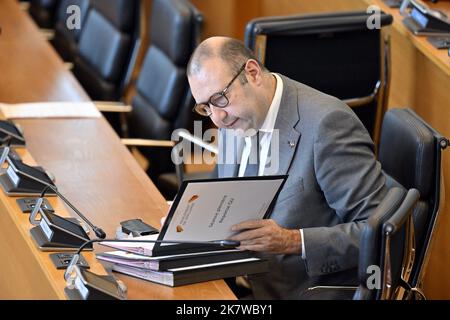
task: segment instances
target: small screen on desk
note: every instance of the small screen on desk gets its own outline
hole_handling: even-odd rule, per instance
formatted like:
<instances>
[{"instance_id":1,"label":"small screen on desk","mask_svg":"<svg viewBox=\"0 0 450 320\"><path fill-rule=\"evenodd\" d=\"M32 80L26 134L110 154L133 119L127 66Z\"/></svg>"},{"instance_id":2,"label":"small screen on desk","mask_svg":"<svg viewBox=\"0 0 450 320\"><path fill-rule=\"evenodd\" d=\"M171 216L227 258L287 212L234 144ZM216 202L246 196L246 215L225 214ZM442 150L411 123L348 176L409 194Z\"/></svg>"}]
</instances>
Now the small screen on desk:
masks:
<instances>
[{"instance_id":1,"label":"small screen on desk","mask_svg":"<svg viewBox=\"0 0 450 320\"><path fill-rule=\"evenodd\" d=\"M411 12L411 17L423 28L425 28L426 27L428 22L428 18L421 13L420 11L415 8L413 8Z\"/></svg>"}]
</instances>

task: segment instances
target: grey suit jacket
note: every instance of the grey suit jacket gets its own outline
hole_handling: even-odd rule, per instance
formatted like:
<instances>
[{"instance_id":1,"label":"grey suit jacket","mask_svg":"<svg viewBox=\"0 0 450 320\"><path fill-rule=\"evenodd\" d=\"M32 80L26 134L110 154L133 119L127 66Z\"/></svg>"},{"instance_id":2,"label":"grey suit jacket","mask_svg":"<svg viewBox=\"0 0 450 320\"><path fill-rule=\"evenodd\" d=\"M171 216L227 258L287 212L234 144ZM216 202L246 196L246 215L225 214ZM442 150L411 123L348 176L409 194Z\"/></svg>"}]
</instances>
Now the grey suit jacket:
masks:
<instances>
[{"instance_id":1,"label":"grey suit jacket","mask_svg":"<svg viewBox=\"0 0 450 320\"><path fill-rule=\"evenodd\" d=\"M288 174L289 176L277 200L270 217L282 227L292 229L303 229L306 257L304 261L300 255L264 255L270 259L270 272L262 275L250 276L255 299L299 299L307 297L305 290L316 285L324 285L355 284L357 280L357 270L359 250L359 238L364 222L386 194L385 179L382 174L380 165L374 157L372 140L362 124L350 108L341 101L307 86L282 76L284 86L280 107L275 126L279 131L279 166L277 174ZM241 137L236 136L228 130L221 130L219 136L219 156L218 173L219 177L232 177L237 175L243 142ZM238 147L233 150L227 150L226 139L230 139L230 134L237 142ZM234 158L235 164L224 164L224 156ZM332 294L322 298L335 298Z\"/></svg>"}]
</instances>

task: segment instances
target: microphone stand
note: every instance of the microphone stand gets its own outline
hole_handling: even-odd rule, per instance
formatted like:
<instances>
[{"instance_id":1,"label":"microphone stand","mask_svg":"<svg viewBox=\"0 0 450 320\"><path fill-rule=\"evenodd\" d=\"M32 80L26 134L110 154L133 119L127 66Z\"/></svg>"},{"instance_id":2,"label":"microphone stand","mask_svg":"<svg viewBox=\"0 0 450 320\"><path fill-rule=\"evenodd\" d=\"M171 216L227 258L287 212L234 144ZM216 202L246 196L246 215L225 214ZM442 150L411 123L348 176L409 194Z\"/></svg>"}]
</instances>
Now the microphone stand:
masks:
<instances>
[{"instance_id":1,"label":"microphone stand","mask_svg":"<svg viewBox=\"0 0 450 320\"><path fill-rule=\"evenodd\" d=\"M73 204L58 191L56 187L46 183L46 186L41 193L40 197L37 200L34 208L30 215L30 222L34 225L38 224L35 218L37 214L41 208L44 198L46 192L50 189L54 191L58 197L62 199L64 203L66 203L82 220L88 224L98 238L102 239L106 238L106 233L100 228L92 224ZM39 182L43 183L42 181Z\"/></svg>"}]
</instances>

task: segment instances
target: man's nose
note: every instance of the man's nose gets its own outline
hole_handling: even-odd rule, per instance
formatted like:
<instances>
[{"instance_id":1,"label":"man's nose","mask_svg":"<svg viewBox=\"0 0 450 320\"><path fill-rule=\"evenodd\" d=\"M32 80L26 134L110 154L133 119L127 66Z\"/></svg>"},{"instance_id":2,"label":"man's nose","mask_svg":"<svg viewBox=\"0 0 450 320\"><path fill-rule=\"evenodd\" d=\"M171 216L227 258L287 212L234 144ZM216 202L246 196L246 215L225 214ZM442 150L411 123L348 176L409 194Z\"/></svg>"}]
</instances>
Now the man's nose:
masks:
<instances>
[{"instance_id":1,"label":"man's nose","mask_svg":"<svg viewBox=\"0 0 450 320\"><path fill-rule=\"evenodd\" d=\"M212 115L216 121L217 119L218 121L223 123L223 119L224 121L226 119L228 115L224 108L220 108L213 106L211 106Z\"/></svg>"}]
</instances>

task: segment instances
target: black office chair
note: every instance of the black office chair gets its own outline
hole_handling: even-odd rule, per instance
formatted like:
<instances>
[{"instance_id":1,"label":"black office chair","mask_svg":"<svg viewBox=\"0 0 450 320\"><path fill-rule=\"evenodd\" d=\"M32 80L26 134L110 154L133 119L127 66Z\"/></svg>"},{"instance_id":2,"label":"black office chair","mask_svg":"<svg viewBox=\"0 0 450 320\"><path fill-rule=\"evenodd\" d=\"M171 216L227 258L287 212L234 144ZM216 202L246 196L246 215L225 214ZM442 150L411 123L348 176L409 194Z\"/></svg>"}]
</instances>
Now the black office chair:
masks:
<instances>
[{"instance_id":1,"label":"black office chair","mask_svg":"<svg viewBox=\"0 0 450 320\"><path fill-rule=\"evenodd\" d=\"M420 199L413 213L414 219L415 243L415 261L412 267L410 280L408 282L410 289L404 298L425 298L421 288L423 278L430 252L430 245L435 229L440 207L441 177L441 151L449 145L449 140L441 135L410 109L391 109L384 115L379 152L379 160L386 175L389 186L401 185L406 188L417 188L420 193Z\"/></svg>"},{"instance_id":2,"label":"black office chair","mask_svg":"<svg viewBox=\"0 0 450 320\"><path fill-rule=\"evenodd\" d=\"M352 108L361 120L377 145L382 115L386 107L389 84L388 64L389 60L389 43L384 37L382 28L391 24L393 19L391 15L381 13L380 20L380 29L368 29L367 22L370 15L364 12L344 12L323 14L257 18L249 22L246 27L245 42L248 47L254 50L257 57L271 72L277 72L343 100Z\"/></svg>"},{"instance_id":3,"label":"black office chair","mask_svg":"<svg viewBox=\"0 0 450 320\"><path fill-rule=\"evenodd\" d=\"M139 16L140 9L139 0L92 0L92 6L87 15L85 23L81 33L74 63L73 73L91 98L98 101L119 101L122 97L125 89L129 83L140 43L139 36L140 21ZM117 132L121 131L120 117L113 114L106 114L106 118Z\"/></svg>"},{"instance_id":4,"label":"black office chair","mask_svg":"<svg viewBox=\"0 0 450 320\"><path fill-rule=\"evenodd\" d=\"M54 36L51 40L51 43L63 60L69 62L74 62L77 52L79 39L85 23L87 14L90 7L90 0L61 0L59 3L56 14L56 20L54 28ZM67 10L70 5L76 5L80 10L80 29L69 29L67 25L67 20L69 17Z\"/></svg>"},{"instance_id":5,"label":"black office chair","mask_svg":"<svg viewBox=\"0 0 450 320\"><path fill-rule=\"evenodd\" d=\"M318 286L309 288L305 297L309 299L327 299L327 297L338 297L343 300L370 300L393 299L398 298L393 292L397 293L403 284L402 278L408 278L409 274L403 270L412 263L413 257L412 245L413 241L411 212L420 195L416 189L412 189L407 192L401 187L395 187L391 189L366 222L361 233L360 242L358 274L359 286Z\"/></svg>"},{"instance_id":6,"label":"black office chair","mask_svg":"<svg viewBox=\"0 0 450 320\"><path fill-rule=\"evenodd\" d=\"M172 183L176 182L174 165L171 159L171 148L174 144L170 139L174 130L179 128L192 129L194 117L192 109L194 103L187 80L186 71L188 61L194 49L200 41L200 35L203 18L201 14L188 0L154 0L151 13L150 41L136 84L136 93L132 100L132 109L128 116L128 132L124 135L139 140L125 139L124 144L131 146L139 146L139 150L150 162L147 173L152 179L163 194L168 198L172 198L177 190L177 186ZM170 173L161 179L158 177L164 173ZM153 139L144 141L140 139ZM164 140L163 142L154 140Z\"/></svg>"},{"instance_id":7,"label":"black office chair","mask_svg":"<svg viewBox=\"0 0 450 320\"><path fill-rule=\"evenodd\" d=\"M39 27L49 29L53 27L55 18L55 12L58 4L58 0L30 0L29 13L33 19Z\"/></svg>"},{"instance_id":8,"label":"black office chair","mask_svg":"<svg viewBox=\"0 0 450 320\"><path fill-rule=\"evenodd\" d=\"M85 23L80 36L78 49L73 72L89 95L93 100L108 101L116 101L120 99L129 74L129 63L135 48L139 33L139 0L92 0L92 6L87 15Z\"/></svg>"},{"instance_id":9,"label":"black office chair","mask_svg":"<svg viewBox=\"0 0 450 320\"><path fill-rule=\"evenodd\" d=\"M398 208L392 214L378 215L379 211L374 215L369 218L362 235L361 240L359 274L360 284L353 297L354 300L392 300L401 298L401 293L405 288L405 281L409 280L410 272L409 266L414 262L414 253L413 249L414 237L412 218L412 213L418 200L420 195L417 189L410 189ZM380 274L375 273L376 267L379 267ZM398 187L393 190L403 190ZM381 278L376 279L377 275Z\"/></svg>"}]
</instances>

